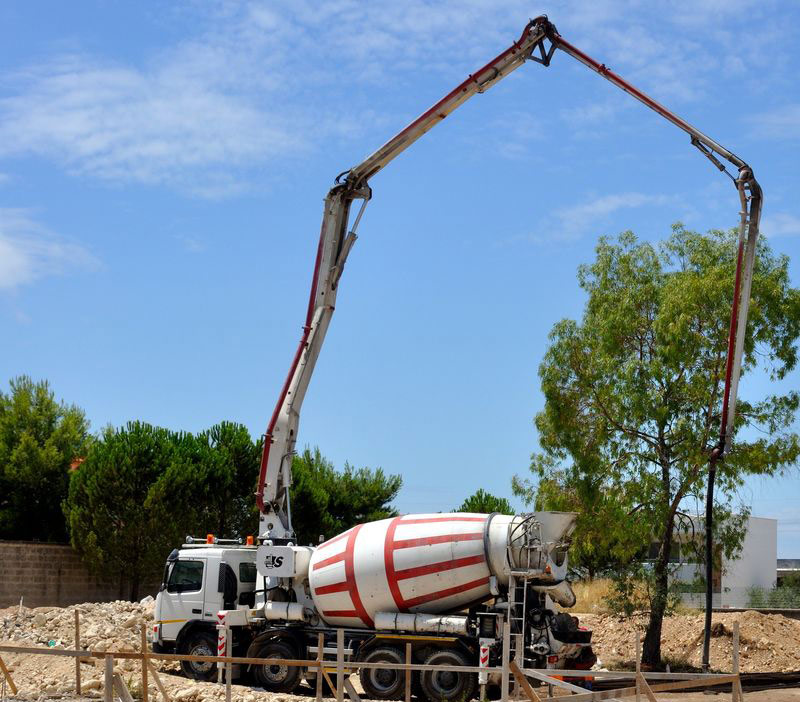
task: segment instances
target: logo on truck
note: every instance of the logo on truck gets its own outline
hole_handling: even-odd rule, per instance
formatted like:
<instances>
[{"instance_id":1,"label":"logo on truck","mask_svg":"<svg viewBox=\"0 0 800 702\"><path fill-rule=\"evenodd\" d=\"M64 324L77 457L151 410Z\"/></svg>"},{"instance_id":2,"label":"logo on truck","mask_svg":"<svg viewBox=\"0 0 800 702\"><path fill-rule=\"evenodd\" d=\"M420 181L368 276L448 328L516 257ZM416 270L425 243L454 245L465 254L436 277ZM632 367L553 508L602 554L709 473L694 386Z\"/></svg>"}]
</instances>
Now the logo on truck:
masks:
<instances>
[{"instance_id":1,"label":"logo on truck","mask_svg":"<svg viewBox=\"0 0 800 702\"><path fill-rule=\"evenodd\" d=\"M266 554L264 561L264 566L269 569L278 568L282 566L284 560L284 556L275 556L271 554Z\"/></svg>"}]
</instances>

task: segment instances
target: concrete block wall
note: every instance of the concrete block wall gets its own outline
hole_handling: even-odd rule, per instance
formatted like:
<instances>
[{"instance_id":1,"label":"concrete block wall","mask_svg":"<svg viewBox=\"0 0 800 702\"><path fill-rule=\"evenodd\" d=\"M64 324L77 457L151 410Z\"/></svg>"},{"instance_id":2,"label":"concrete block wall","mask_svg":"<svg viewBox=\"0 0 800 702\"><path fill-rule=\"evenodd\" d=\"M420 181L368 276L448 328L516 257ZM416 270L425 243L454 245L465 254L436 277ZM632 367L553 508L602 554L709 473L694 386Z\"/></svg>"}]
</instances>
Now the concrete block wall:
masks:
<instances>
[{"instance_id":1,"label":"concrete block wall","mask_svg":"<svg viewBox=\"0 0 800 702\"><path fill-rule=\"evenodd\" d=\"M85 602L101 602L119 599L119 585L102 581L91 575L86 567L69 545L14 541L0 541L0 608L18 604L22 596L24 605L29 607L46 606L64 606ZM150 591L143 589L142 597Z\"/></svg>"}]
</instances>

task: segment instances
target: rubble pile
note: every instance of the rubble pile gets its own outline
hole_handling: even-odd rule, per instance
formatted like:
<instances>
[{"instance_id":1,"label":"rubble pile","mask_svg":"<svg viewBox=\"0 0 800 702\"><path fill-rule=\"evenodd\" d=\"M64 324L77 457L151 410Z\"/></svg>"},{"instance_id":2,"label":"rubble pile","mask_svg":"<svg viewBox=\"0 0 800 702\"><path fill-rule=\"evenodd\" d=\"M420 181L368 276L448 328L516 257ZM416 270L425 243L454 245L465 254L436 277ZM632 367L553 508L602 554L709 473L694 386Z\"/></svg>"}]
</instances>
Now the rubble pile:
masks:
<instances>
[{"instance_id":1,"label":"rubble pile","mask_svg":"<svg viewBox=\"0 0 800 702\"><path fill-rule=\"evenodd\" d=\"M746 612L714 613L712 621L712 633L710 659L712 670L730 671L732 663L734 621L738 620L740 629L740 672L800 672L800 622L783 616L747 611ZM621 619L612 615L585 614L579 617L582 625L593 629L593 648L605 667L611 669L634 660L635 638L637 631L643 640L646 619ZM662 634L662 657L673 666L699 668L702 661L703 632L704 618L702 613L669 616L664 619Z\"/></svg>"},{"instance_id":2,"label":"rubble pile","mask_svg":"<svg viewBox=\"0 0 800 702\"><path fill-rule=\"evenodd\" d=\"M80 612L81 647L97 651L112 650L140 650L141 627L152 621L154 601L150 596L140 603L121 601L102 603L87 603L64 608L54 607L27 608L23 606L15 606L0 610L0 640L27 645L47 645L62 648L75 648L75 611Z\"/></svg>"}]
</instances>

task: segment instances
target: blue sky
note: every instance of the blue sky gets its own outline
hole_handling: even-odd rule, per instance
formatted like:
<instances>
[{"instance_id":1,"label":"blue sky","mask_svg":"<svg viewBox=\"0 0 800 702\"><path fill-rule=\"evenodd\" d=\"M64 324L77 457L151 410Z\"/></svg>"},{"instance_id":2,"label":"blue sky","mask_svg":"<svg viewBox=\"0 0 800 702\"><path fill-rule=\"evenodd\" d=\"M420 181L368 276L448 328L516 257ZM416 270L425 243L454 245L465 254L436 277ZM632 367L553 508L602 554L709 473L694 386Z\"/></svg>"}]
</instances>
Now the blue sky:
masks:
<instances>
[{"instance_id":1,"label":"blue sky","mask_svg":"<svg viewBox=\"0 0 800 702\"><path fill-rule=\"evenodd\" d=\"M800 205L798 199L800 8L790 3L708 0L685 3L627 2L357 2L86 2L0 3L0 322L3 333L0 380L22 373L50 380L58 396L85 407L94 429L135 419L193 431L227 418L262 433L300 334L324 196L335 175L353 165L516 38L529 18L546 12L566 38L629 79L751 163L766 193L763 229L776 250L791 256L793 282L800 285ZM338 296L338 308L304 408L299 444L317 444L330 459L403 473L405 483L397 504L402 511L447 510L479 487L507 495L512 474L524 474L537 443L531 417L543 406L536 373L554 321L580 315L584 300L574 277L578 264L591 260L597 236L632 229L645 240L660 240L677 219L698 230L734 226L738 208L735 189L688 144L688 138L563 53L546 69L532 63L460 109L372 180L373 193ZM797 474L749 484L741 495L757 515L779 518L779 556L800 557L800 489ZM743 381L744 396L772 390L762 378ZM778 388L797 387L797 371Z\"/></svg>"}]
</instances>

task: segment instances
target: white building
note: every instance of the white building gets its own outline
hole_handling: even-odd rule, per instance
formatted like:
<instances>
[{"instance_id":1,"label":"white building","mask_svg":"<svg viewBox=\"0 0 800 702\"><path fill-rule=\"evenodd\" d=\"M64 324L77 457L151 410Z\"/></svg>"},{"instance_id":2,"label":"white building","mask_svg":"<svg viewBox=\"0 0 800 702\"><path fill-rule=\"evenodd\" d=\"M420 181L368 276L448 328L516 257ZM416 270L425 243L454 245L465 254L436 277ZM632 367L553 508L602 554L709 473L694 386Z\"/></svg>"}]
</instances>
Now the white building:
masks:
<instances>
[{"instance_id":1,"label":"white building","mask_svg":"<svg viewBox=\"0 0 800 702\"><path fill-rule=\"evenodd\" d=\"M777 520L758 517L750 517L747 523L747 530L740 554L736 560L723 559L722 573L715 573L713 580L713 607L729 608L749 607L750 594L753 588L771 589L776 586L777 544ZM679 561L679 556L675 560L680 563L674 575L677 580L688 584L696 580L699 568L700 575L704 577L703 564ZM705 593L685 593L682 598L686 604L693 606L703 606L705 601ZM702 524L696 531L702 535Z\"/></svg>"}]
</instances>

